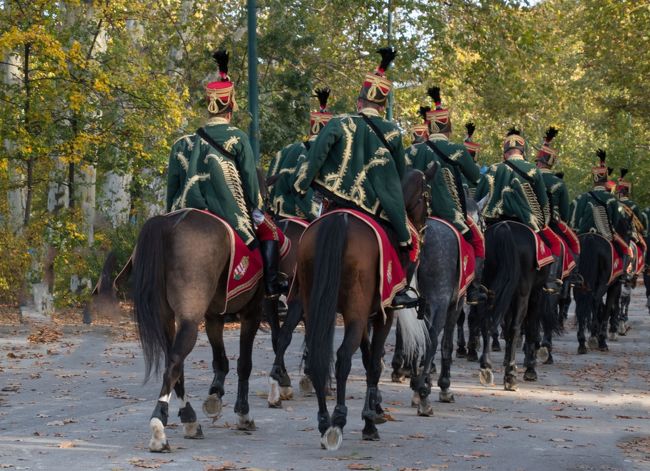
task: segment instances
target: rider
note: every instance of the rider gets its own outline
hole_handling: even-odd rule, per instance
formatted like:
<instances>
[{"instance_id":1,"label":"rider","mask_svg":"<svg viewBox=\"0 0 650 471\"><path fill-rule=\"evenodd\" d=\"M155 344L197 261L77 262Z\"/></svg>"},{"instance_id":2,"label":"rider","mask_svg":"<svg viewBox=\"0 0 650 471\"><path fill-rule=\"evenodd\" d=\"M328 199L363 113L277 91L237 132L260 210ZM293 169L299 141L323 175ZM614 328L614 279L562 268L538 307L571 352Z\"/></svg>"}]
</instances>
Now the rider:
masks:
<instances>
[{"instance_id":1,"label":"rider","mask_svg":"<svg viewBox=\"0 0 650 471\"><path fill-rule=\"evenodd\" d=\"M411 155L415 155L419 146L423 143L427 141L429 133L428 132L428 122L426 116L431 109L429 106L420 106L419 111L419 115L423 118L423 123L414 125L411 132L412 144L405 151L405 157L406 165L410 167L412 166Z\"/></svg>"},{"instance_id":2,"label":"rider","mask_svg":"<svg viewBox=\"0 0 650 471\"><path fill-rule=\"evenodd\" d=\"M279 217L296 217L310 221L318 217L320 210L319 204L314 199L313 189L309 188L304 197L299 197L293 190L293 184L296 176L297 170L307 158L308 152L320 131L333 116L327 109L327 103L331 90L326 88L315 90L316 97L319 99L320 107L319 111L310 113L310 135L309 139L292 144L281 150L276 156L270 167L267 176L277 180L271 186L270 196L274 213Z\"/></svg>"},{"instance_id":3,"label":"rider","mask_svg":"<svg viewBox=\"0 0 650 471\"><path fill-rule=\"evenodd\" d=\"M600 165L592 167L592 173L594 185L593 189L578 196L574 202L570 220L571 227L579 234L597 233L612 242L616 235L615 228L618 227L621 215L616 197L607 190L608 177L611 172L605 164L606 158L606 152L599 148L596 153L600 160ZM618 248L617 244L613 245Z\"/></svg>"},{"instance_id":4,"label":"rider","mask_svg":"<svg viewBox=\"0 0 650 471\"><path fill-rule=\"evenodd\" d=\"M620 177L617 182L616 187L616 195L624 212L624 216L629 222L629 227L631 239L636 243L637 247L645 252L645 242L644 237L645 227L643 221L644 217L638 205L629 198L631 191L631 183L624 179L628 172L627 168L620 168ZM632 272L637 268L634 266Z\"/></svg>"},{"instance_id":5,"label":"rider","mask_svg":"<svg viewBox=\"0 0 650 471\"><path fill-rule=\"evenodd\" d=\"M233 111L237 111L234 86L228 75L229 54L221 49L212 54L219 68L219 79L206 84L207 109L209 117L204 126L195 133L192 143L186 146L190 152L183 189L173 207L205 209L226 220L249 248L260 247L263 261L266 296L275 300L285 288L278 277L279 249L280 232L269 217L262 212L262 202L254 157L247 134L230 124ZM177 191L171 187L167 195Z\"/></svg>"},{"instance_id":6,"label":"rider","mask_svg":"<svg viewBox=\"0 0 650 471\"><path fill-rule=\"evenodd\" d=\"M305 194L311 185L336 205L355 208L386 221L394 230L405 268L411 243L411 234L408 227L401 182L405 169L404 152L399 128L393 123L381 118L392 84L385 76L385 72L395 56L394 48L383 48L378 51L383 57L375 73L367 74L357 102L357 114L339 116L332 118L319 134L310 150L308 158L298 171L294 187L299 194ZM393 307L416 306L420 300L409 297L405 288L393 298Z\"/></svg>"},{"instance_id":7,"label":"rider","mask_svg":"<svg viewBox=\"0 0 650 471\"><path fill-rule=\"evenodd\" d=\"M463 143L467 151L477 165L479 165L477 161L477 156L480 149L480 144L476 142L472 139L476 128L474 122L469 122L465 124L465 126L467 132L466 137ZM463 185L469 197L475 200L476 191L478 184L483 177L481 174L478 182L473 182L467 179L463 173L462 177L463 181Z\"/></svg>"},{"instance_id":8,"label":"rider","mask_svg":"<svg viewBox=\"0 0 650 471\"><path fill-rule=\"evenodd\" d=\"M569 216L569 197L567 188L563 179L557 174L552 172L552 168L557 161L558 155L557 151L550 146L551 142L558 135L558 129L551 126L547 130L541 147L538 152L536 159L536 164L542 175L546 188L549 204L549 226L557 235L561 237L567 242L567 246L576 249L572 254L575 262L578 263L579 252L576 250L580 247L574 242L575 236L566 226ZM550 269L549 276L553 278L548 280L547 286L552 289L554 282L561 286L563 282L559 279L555 279L560 267L556 264Z\"/></svg>"},{"instance_id":9,"label":"rider","mask_svg":"<svg viewBox=\"0 0 650 471\"><path fill-rule=\"evenodd\" d=\"M544 182L541 172L531 163L526 161L524 157L526 142L517 129L512 128L507 134L503 144L504 162L492 165L478 186L476 197L478 201L488 196L483 212L487 224L492 224L504 220L513 220L523 223L536 232L542 231L545 227L548 220L548 199Z\"/></svg>"},{"instance_id":10,"label":"rider","mask_svg":"<svg viewBox=\"0 0 650 471\"><path fill-rule=\"evenodd\" d=\"M419 145L416 154L412 156L412 164L413 168L423 171L435 164L439 168L430 184L431 198L430 203L432 215L443 219L453 225L473 247L476 259L474 280L468 288L467 304L476 304L487 299L486 295L481 290L481 277L485 253L483 238L477 226L467 215L465 192L463 186L463 177L472 184L477 184L480 177L480 170L464 146L448 142L452 129L449 110L442 108L439 87L432 87L427 91L435 104L435 108L427 113L429 128L429 137L425 145Z\"/></svg>"}]
</instances>

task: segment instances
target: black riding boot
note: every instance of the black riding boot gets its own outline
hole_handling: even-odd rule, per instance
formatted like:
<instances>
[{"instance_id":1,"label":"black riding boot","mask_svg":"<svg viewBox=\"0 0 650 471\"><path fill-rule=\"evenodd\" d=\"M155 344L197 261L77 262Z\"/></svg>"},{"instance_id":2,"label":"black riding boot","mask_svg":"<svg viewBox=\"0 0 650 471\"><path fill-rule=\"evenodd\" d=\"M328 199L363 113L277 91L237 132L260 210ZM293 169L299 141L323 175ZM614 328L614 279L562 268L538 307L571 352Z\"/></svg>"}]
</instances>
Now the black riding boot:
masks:
<instances>
[{"instance_id":1,"label":"black riding boot","mask_svg":"<svg viewBox=\"0 0 650 471\"><path fill-rule=\"evenodd\" d=\"M544 290L548 293L555 294L559 293L562 287L562 282L560 278L561 274L558 270L561 270L562 258L560 257L553 256L554 261L552 262Z\"/></svg>"},{"instance_id":2,"label":"black riding boot","mask_svg":"<svg viewBox=\"0 0 650 471\"><path fill-rule=\"evenodd\" d=\"M486 293L482 289L481 285L483 266L484 268L484 258L476 257L475 262L475 276L467 291L466 302L469 305L476 305L487 301L487 297Z\"/></svg>"},{"instance_id":3,"label":"black riding boot","mask_svg":"<svg viewBox=\"0 0 650 471\"><path fill-rule=\"evenodd\" d=\"M279 273L279 245L278 241L270 240L268 241L260 241L260 248L263 261L264 280L266 296L270 298L278 297L287 291L287 283L280 280Z\"/></svg>"}]
</instances>

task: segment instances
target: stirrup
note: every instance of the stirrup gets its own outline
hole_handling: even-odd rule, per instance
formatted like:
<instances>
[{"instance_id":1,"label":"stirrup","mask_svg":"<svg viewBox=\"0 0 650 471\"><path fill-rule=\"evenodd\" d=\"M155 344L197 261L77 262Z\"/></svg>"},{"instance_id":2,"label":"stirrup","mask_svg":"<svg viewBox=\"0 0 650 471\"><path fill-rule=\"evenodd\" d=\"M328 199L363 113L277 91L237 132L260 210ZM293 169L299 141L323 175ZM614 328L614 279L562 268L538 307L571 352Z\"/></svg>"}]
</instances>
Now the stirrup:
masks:
<instances>
[{"instance_id":1,"label":"stirrup","mask_svg":"<svg viewBox=\"0 0 650 471\"><path fill-rule=\"evenodd\" d=\"M424 304L424 298L422 298L416 289L408 285L406 288L395 295L392 303L391 308L397 310L402 309L406 309L415 308L418 313L418 318L420 310ZM400 303L396 303L397 296L407 297L408 299ZM411 293L415 294L416 298L411 298L407 296L407 293Z\"/></svg>"}]
</instances>

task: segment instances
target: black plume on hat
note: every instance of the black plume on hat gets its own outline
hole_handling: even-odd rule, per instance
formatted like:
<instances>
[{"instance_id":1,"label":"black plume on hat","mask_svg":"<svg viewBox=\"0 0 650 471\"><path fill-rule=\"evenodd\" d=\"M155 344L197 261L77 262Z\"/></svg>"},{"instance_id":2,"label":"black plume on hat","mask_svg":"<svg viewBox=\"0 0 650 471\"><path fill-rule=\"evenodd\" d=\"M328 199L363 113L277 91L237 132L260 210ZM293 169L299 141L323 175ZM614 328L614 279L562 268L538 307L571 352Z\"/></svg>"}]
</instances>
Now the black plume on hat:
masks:
<instances>
[{"instance_id":1,"label":"black plume on hat","mask_svg":"<svg viewBox=\"0 0 650 471\"><path fill-rule=\"evenodd\" d=\"M622 179L627 175L628 171L628 169L626 168L621 168L620 171L620 178Z\"/></svg>"},{"instance_id":2,"label":"black plume on hat","mask_svg":"<svg viewBox=\"0 0 650 471\"><path fill-rule=\"evenodd\" d=\"M212 53L213 58L217 64L223 79L227 76L228 72L229 54L225 49L219 49Z\"/></svg>"},{"instance_id":3,"label":"black plume on hat","mask_svg":"<svg viewBox=\"0 0 650 471\"><path fill-rule=\"evenodd\" d=\"M596 154L600 160L601 163L604 163L606 160L606 151L602 149L598 148L600 149L597 149Z\"/></svg>"},{"instance_id":4,"label":"black plume on hat","mask_svg":"<svg viewBox=\"0 0 650 471\"><path fill-rule=\"evenodd\" d=\"M558 129L552 126L551 125L546 132L545 137L546 142L549 143L556 137L559 131Z\"/></svg>"},{"instance_id":5,"label":"black plume on hat","mask_svg":"<svg viewBox=\"0 0 650 471\"><path fill-rule=\"evenodd\" d=\"M469 122L465 124L465 125L467 132L467 137L469 138L473 136L473 132L474 133L476 128L474 123L473 122Z\"/></svg>"},{"instance_id":6,"label":"black plume on hat","mask_svg":"<svg viewBox=\"0 0 650 471\"><path fill-rule=\"evenodd\" d=\"M564 172L557 172L556 171L555 176L561 179L565 178L564 177Z\"/></svg>"},{"instance_id":7,"label":"black plume on hat","mask_svg":"<svg viewBox=\"0 0 650 471\"><path fill-rule=\"evenodd\" d=\"M521 132L515 127L513 127L509 129L506 135L506 136L517 135L521 135Z\"/></svg>"},{"instance_id":8,"label":"black plume on hat","mask_svg":"<svg viewBox=\"0 0 650 471\"><path fill-rule=\"evenodd\" d=\"M608 175L609 176L611 176L612 172L613 174L614 168L610 167L609 167L607 167Z\"/></svg>"},{"instance_id":9,"label":"black plume on hat","mask_svg":"<svg viewBox=\"0 0 650 471\"><path fill-rule=\"evenodd\" d=\"M382 47L377 51L382 57L379 67L380 71L386 71L396 56L396 50L391 46L386 47Z\"/></svg>"},{"instance_id":10,"label":"black plume on hat","mask_svg":"<svg viewBox=\"0 0 650 471\"><path fill-rule=\"evenodd\" d=\"M429 106L420 106L419 111L419 115L426 121L426 115L430 110L431 112L431 107Z\"/></svg>"},{"instance_id":11,"label":"black plume on hat","mask_svg":"<svg viewBox=\"0 0 650 471\"><path fill-rule=\"evenodd\" d=\"M319 88L315 89L315 97L317 97L319 101L321 110L322 110L326 109L328 100L331 92L331 89L328 87L324 88Z\"/></svg>"},{"instance_id":12,"label":"black plume on hat","mask_svg":"<svg viewBox=\"0 0 650 471\"><path fill-rule=\"evenodd\" d=\"M436 108L439 108L441 103L441 99L440 88L438 87L429 87L427 91L428 95L429 95L436 105Z\"/></svg>"}]
</instances>

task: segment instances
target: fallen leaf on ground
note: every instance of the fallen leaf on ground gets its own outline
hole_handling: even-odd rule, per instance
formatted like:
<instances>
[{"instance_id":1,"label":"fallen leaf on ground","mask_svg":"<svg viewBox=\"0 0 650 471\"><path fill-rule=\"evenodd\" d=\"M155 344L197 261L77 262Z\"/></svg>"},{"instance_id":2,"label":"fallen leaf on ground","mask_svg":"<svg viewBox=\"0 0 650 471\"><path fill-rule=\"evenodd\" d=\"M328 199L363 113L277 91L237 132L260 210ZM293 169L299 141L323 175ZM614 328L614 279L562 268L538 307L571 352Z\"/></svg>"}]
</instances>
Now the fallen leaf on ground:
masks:
<instances>
[{"instance_id":1,"label":"fallen leaf on ground","mask_svg":"<svg viewBox=\"0 0 650 471\"><path fill-rule=\"evenodd\" d=\"M77 445L72 441L64 441L59 444L59 448L73 448Z\"/></svg>"}]
</instances>

